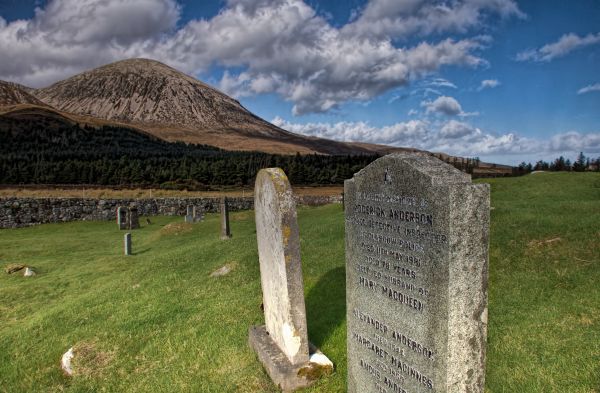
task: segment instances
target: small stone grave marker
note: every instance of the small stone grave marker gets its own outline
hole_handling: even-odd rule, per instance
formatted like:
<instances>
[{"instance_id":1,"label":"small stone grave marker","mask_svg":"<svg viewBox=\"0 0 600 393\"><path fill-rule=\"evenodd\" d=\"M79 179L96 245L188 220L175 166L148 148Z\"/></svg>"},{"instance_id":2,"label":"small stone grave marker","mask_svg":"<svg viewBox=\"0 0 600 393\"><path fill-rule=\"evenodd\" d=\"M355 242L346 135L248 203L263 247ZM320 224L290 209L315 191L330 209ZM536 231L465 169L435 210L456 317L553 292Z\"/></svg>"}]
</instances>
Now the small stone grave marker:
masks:
<instances>
[{"instance_id":1,"label":"small stone grave marker","mask_svg":"<svg viewBox=\"0 0 600 393\"><path fill-rule=\"evenodd\" d=\"M199 222L203 221L204 217L203 211L202 208L198 208L197 206L193 206L193 218L194 222Z\"/></svg>"},{"instance_id":2,"label":"small stone grave marker","mask_svg":"<svg viewBox=\"0 0 600 393\"><path fill-rule=\"evenodd\" d=\"M188 223L193 223L194 221L194 206L190 205L188 205L187 208L186 215L184 219L185 222Z\"/></svg>"},{"instance_id":3,"label":"small stone grave marker","mask_svg":"<svg viewBox=\"0 0 600 393\"><path fill-rule=\"evenodd\" d=\"M228 209L228 202L227 197L222 197L220 201L221 224L221 240L226 240L232 237L230 229Z\"/></svg>"},{"instance_id":4,"label":"small stone grave marker","mask_svg":"<svg viewBox=\"0 0 600 393\"><path fill-rule=\"evenodd\" d=\"M124 254L127 255L131 255L132 250L131 237L131 233L126 233L124 236Z\"/></svg>"},{"instance_id":5,"label":"small stone grave marker","mask_svg":"<svg viewBox=\"0 0 600 393\"><path fill-rule=\"evenodd\" d=\"M131 206L130 208L129 206L128 219L128 228L131 229L136 229L140 228L138 210L137 206Z\"/></svg>"},{"instance_id":6,"label":"small stone grave marker","mask_svg":"<svg viewBox=\"0 0 600 393\"><path fill-rule=\"evenodd\" d=\"M487 328L487 289L489 210L489 186L485 184L471 184L470 176L433 157L404 154L393 154L378 159L345 182L346 260L348 376L348 393L390 392L431 393L469 392L480 393L484 392L486 334Z\"/></svg>"},{"instance_id":7,"label":"small stone grave marker","mask_svg":"<svg viewBox=\"0 0 600 393\"><path fill-rule=\"evenodd\" d=\"M128 223L127 225L128 219L127 220L128 215L128 212L126 207L120 206L118 207L117 208L117 223L120 230L121 230L127 229Z\"/></svg>"}]
</instances>

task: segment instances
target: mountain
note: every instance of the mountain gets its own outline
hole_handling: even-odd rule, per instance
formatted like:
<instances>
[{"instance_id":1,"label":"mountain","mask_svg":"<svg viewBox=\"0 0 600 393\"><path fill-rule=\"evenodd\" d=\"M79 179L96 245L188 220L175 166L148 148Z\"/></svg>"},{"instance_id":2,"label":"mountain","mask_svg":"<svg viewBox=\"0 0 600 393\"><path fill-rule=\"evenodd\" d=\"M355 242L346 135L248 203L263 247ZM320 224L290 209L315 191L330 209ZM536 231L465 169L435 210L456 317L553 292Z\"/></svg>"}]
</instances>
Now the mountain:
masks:
<instances>
[{"instance_id":1,"label":"mountain","mask_svg":"<svg viewBox=\"0 0 600 393\"><path fill-rule=\"evenodd\" d=\"M130 59L109 64L74 76L45 88L36 90L34 96L53 107L65 112L128 124L153 134L165 140L211 145L230 150L254 150L272 153L371 154L405 149L393 148L386 146L356 143L346 143L299 135L283 130L251 113L236 100L198 80L157 61L144 59Z\"/></svg>"},{"instance_id":2,"label":"mountain","mask_svg":"<svg viewBox=\"0 0 600 393\"><path fill-rule=\"evenodd\" d=\"M5 106L21 104L30 104L42 106L46 106L46 104L32 94L33 89L20 85L15 83L7 82L0 80L0 106Z\"/></svg>"}]
</instances>

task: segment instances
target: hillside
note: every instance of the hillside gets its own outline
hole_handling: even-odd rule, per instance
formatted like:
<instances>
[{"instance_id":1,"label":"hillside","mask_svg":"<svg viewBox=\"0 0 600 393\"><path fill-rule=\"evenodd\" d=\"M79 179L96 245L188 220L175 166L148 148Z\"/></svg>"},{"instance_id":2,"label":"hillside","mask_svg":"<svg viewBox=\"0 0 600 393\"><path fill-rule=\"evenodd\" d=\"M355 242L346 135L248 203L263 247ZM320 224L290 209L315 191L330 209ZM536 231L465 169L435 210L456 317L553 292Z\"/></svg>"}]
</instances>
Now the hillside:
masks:
<instances>
[{"instance_id":1,"label":"hillside","mask_svg":"<svg viewBox=\"0 0 600 393\"><path fill-rule=\"evenodd\" d=\"M229 150L259 151L271 153L294 154L298 152L304 154L314 153L325 154L370 154L402 149L370 144L346 143L295 134L281 129L249 112L236 100L198 80L156 61L144 59L130 59L112 63L77 75L34 92L36 97L59 110L70 113L129 124L166 140L202 144L208 144Z\"/></svg>"},{"instance_id":2,"label":"hillside","mask_svg":"<svg viewBox=\"0 0 600 393\"><path fill-rule=\"evenodd\" d=\"M44 102L34 96L31 92L34 90L18 84L0 80L0 107L19 104L30 104L42 106L47 106Z\"/></svg>"}]
</instances>

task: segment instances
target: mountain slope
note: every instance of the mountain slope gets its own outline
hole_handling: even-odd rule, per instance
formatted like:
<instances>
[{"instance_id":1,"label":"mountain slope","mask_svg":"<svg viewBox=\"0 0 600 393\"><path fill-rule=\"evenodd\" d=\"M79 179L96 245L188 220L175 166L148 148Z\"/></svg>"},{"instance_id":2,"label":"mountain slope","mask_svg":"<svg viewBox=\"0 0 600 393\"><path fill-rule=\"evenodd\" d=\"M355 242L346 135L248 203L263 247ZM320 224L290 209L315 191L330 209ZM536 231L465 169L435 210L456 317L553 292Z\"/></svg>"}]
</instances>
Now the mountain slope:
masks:
<instances>
[{"instance_id":1,"label":"mountain slope","mask_svg":"<svg viewBox=\"0 0 600 393\"><path fill-rule=\"evenodd\" d=\"M165 140L207 144L230 150L254 150L273 153L369 154L402 149L376 145L346 143L323 139L306 137L283 130L249 112L236 100L198 80L156 61L144 59L130 59L113 63L85 72L34 92L37 98L62 111L130 124L147 131Z\"/></svg>"},{"instance_id":2,"label":"mountain slope","mask_svg":"<svg viewBox=\"0 0 600 393\"><path fill-rule=\"evenodd\" d=\"M36 105L45 106L43 102L30 93L33 89L28 88L24 86L14 83L4 81L0 80L0 106L4 106L22 104L32 104Z\"/></svg>"}]
</instances>

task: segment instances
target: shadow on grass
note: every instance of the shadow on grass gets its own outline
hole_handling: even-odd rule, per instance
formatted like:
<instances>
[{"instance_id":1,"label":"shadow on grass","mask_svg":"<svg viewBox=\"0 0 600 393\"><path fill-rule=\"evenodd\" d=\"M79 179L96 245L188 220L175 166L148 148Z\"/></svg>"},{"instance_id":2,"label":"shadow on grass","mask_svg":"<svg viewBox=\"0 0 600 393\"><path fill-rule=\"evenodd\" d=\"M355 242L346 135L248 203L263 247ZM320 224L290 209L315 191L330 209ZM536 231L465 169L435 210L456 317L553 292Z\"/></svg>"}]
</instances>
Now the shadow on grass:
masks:
<instances>
[{"instance_id":1,"label":"shadow on grass","mask_svg":"<svg viewBox=\"0 0 600 393\"><path fill-rule=\"evenodd\" d=\"M321 277L317 283L310 291L306 298L307 320L309 339L315 346L320 347L330 336L333 332L342 322L346 314L346 308L345 267L339 267L329 271Z\"/></svg>"},{"instance_id":2,"label":"shadow on grass","mask_svg":"<svg viewBox=\"0 0 600 393\"><path fill-rule=\"evenodd\" d=\"M152 249L150 248L144 248L146 249L142 249L138 251L133 252L133 255L137 255L144 254L150 251Z\"/></svg>"}]
</instances>

